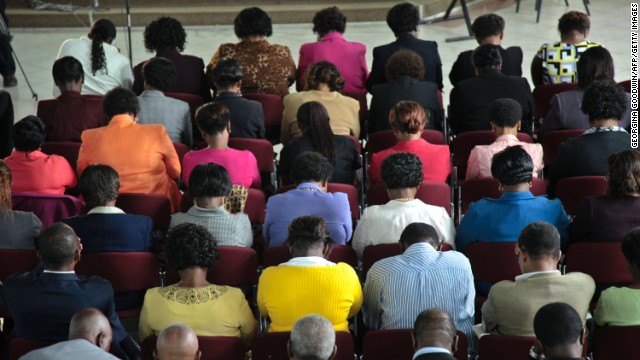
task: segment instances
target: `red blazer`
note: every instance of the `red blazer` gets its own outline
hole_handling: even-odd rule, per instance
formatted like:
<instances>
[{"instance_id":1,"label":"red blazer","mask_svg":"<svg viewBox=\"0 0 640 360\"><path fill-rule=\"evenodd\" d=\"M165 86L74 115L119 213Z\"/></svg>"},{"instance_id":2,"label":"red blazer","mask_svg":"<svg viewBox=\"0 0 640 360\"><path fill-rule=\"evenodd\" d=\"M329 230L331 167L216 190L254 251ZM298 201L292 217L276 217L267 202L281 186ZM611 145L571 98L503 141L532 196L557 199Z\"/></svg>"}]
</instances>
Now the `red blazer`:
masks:
<instances>
[{"instance_id":1,"label":"red blazer","mask_svg":"<svg viewBox=\"0 0 640 360\"><path fill-rule=\"evenodd\" d=\"M89 95L81 95L80 93L72 91L68 91L63 93L55 99L47 100L43 100L38 103L37 116L43 121L46 126L47 136L46 141L60 141L81 142L81 135L84 130L106 126L108 122L102 106L103 101L101 96Z\"/></svg>"}]
</instances>

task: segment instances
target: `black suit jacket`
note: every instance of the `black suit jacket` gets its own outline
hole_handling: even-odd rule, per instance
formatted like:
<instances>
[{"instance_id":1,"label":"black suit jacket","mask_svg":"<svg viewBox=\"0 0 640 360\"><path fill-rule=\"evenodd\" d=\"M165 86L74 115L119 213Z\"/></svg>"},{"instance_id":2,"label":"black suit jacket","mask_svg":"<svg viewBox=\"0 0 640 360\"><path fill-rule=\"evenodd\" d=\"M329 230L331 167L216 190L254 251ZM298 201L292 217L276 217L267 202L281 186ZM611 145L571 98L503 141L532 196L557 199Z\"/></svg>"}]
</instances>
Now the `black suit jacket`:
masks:
<instances>
[{"instance_id":1,"label":"black suit jacket","mask_svg":"<svg viewBox=\"0 0 640 360\"><path fill-rule=\"evenodd\" d=\"M424 81L429 81L438 84L439 89L443 89L442 65L436 42L419 39L409 33L403 33L398 36L395 42L386 45L375 47L373 51L373 62L371 72L367 80L367 88L370 93L374 85L387 82L385 74L385 67L390 57L398 50L405 49L414 51L423 58L425 70L425 76Z\"/></svg>"},{"instance_id":2,"label":"black suit jacket","mask_svg":"<svg viewBox=\"0 0 640 360\"><path fill-rule=\"evenodd\" d=\"M630 142L630 134L623 132L613 132L607 131L587 135L583 135L566 141L560 147L555 160L550 170L549 176L550 184L548 191L550 197L555 196L555 186L558 181L563 178L575 176L582 176L607 175L608 171L608 157L613 153L631 149Z\"/></svg>"},{"instance_id":3,"label":"black suit jacket","mask_svg":"<svg viewBox=\"0 0 640 360\"><path fill-rule=\"evenodd\" d=\"M534 107L534 101L529 84L525 78L505 75L494 69L490 69L475 77L461 81L454 87L450 95L449 117L452 130L456 134L468 131L483 130L490 130L488 108L493 101L500 98L511 98L519 102L523 110L522 123L522 130L529 133L532 120Z\"/></svg>"},{"instance_id":4,"label":"black suit jacket","mask_svg":"<svg viewBox=\"0 0 640 360\"><path fill-rule=\"evenodd\" d=\"M74 217L62 220L67 224L74 229L75 233L82 239L83 247L83 254L107 252L140 252L151 251L154 245L153 232L153 222L150 217L141 215L125 214L99 214L97 213Z\"/></svg>"},{"instance_id":5,"label":"black suit jacket","mask_svg":"<svg viewBox=\"0 0 640 360\"><path fill-rule=\"evenodd\" d=\"M265 139L265 124L263 108L260 102L243 98L240 94L229 92L221 92L214 100L220 102L229 108L231 116L231 132L230 137L235 138L250 138Z\"/></svg>"},{"instance_id":6,"label":"black suit jacket","mask_svg":"<svg viewBox=\"0 0 640 360\"><path fill-rule=\"evenodd\" d=\"M473 50L469 50L461 53L458 56L452 67L449 78L454 87L460 81L476 76L474 67L472 63L472 56ZM502 57L502 65L501 72L506 75L517 76L522 76L522 67L523 53L521 48L516 46L505 49L500 45L499 50Z\"/></svg>"},{"instance_id":7,"label":"black suit jacket","mask_svg":"<svg viewBox=\"0 0 640 360\"><path fill-rule=\"evenodd\" d=\"M414 360L457 360L455 357L450 354L446 353L430 353L428 354L424 354L419 356Z\"/></svg>"}]
</instances>

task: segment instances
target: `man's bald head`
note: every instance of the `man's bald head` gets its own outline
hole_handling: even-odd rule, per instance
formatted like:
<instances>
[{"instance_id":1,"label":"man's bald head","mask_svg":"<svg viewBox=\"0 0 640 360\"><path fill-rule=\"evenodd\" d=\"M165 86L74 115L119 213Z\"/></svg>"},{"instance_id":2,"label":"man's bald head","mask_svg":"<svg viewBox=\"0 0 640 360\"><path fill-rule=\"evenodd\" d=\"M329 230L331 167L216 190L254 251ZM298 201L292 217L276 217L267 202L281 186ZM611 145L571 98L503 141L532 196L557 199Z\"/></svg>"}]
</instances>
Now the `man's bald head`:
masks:
<instances>
[{"instance_id":1,"label":"man's bald head","mask_svg":"<svg viewBox=\"0 0 640 360\"><path fill-rule=\"evenodd\" d=\"M419 314L414 325L414 340L416 349L427 347L440 347L454 352L457 346L457 337L455 323L448 313L439 309L428 309Z\"/></svg>"},{"instance_id":2,"label":"man's bald head","mask_svg":"<svg viewBox=\"0 0 640 360\"><path fill-rule=\"evenodd\" d=\"M188 325L177 323L169 326L162 330L158 337L153 357L157 360L196 360L200 358L200 354L197 336L193 330Z\"/></svg>"},{"instance_id":3,"label":"man's bald head","mask_svg":"<svg viewBox=\"0 0 640 360\"><path fill-rule=\"evenodd\" d=\"M69 265L73 265L75 261L79 260L79 253L80 245L79 240L72 228L61 222L55 223L45 230L42 233L36 240L36 246L38 254L46 269L53 270L57 270Z\"/></svg>"},{"instance_id":4,"label":"man's bald head","mask_svg":"<svg viewBox=\"0 0 640 360\"><path fill-rule=\"evenodd\" d=\"M86 308L76 313L71 319L69 331L69 340L82 339L87 340L105 351L109 351L112 338L112 330L109 321L100 310L93 308Z\"/></svg>"}]
</instances>

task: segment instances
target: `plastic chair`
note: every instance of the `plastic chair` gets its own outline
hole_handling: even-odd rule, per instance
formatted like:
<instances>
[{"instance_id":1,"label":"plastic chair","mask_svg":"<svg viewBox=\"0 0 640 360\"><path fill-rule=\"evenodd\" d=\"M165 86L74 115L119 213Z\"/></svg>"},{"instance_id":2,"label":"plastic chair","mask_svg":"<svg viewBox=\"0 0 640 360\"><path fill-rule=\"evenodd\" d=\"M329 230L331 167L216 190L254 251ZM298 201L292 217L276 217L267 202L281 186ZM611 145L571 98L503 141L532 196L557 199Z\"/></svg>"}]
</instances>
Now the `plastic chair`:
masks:
<instances>
[{"instance_id":1,"label":"plastic chair","mask_svg":"<svg viewBox=\"0 0 640 360\"><path fill-rule=\"evenodd\" d=\"M252 224L264 224L266 211L266 199L264 194L261 190L257 189L249 188L247 200L245 206L244 213L247 214Z\"/></svg>"},{"instance_id":2,"label":"plastic chair","mask_svg":"<svg viewBox=\"0 0 640 360\"><path fill-rule=\"evenodd\" d=\"M445 183L433 182L422 182L415 197L427 204L443 207L451 217L452 214L452 208L451 189L449 185ZM389 200L388 194L383 183L374 183L376 184L371 184L367 192L367 206L386 204Z\"/></svg>"},{"instance_id":3,"label":"plastic chair","mask_svg":"<svg viewBox=\"0 0 640 360\"><path fill-rule=\"evenodd\" d=\"M28 272L34 269L39 262L36 256L36 250L1 249L0 252L0 281L4 281L9 275L19 272Z\"/></svg>"},{"instance_id":4,"label":"plastic chair","mask_svg":"<svg viewBox=\"0 0 640 360\"><path fill-rule=\"evenodd\" d=\"M175 142L173 142L173 145L176 152L178 156L180 162L182 165L182 161L187 152L189 152L189 149L187 145L181 143Z\"/></svg>"},{"instance_id":5,"label":"plastic chair","mask_svg":"<svg viewBox=\"0 0 640 360\"><path fill-rule=\"evenodd\" d=\"M41 220L43 229L48 227L54 223L70 217L81 215L85 213L85 207L83 203L75 197L68 195L35 194L31 193L17 193L12 193L12 206L13 210L32 212Z\"/></svg>"},{"instance_id":6,"label":"plastic chair","mask_svg":"<svg viewBox=\"0 0 640 360\"><path fill-rule=\"evenodd\" d=\"M594 333L592 342L593 358L599 360L640 359L640 342L637 341L640 336L640 326L606 326L604 327L596 327Z\"/></svg>"},{"instance_id":7,"label":"plastic chair","mask_svg":"<svg viewBox=\"0 0 640 360\"><path fill-rule=\"evenodd\" d=\"M480 337L478 345L478 358L484 360L503 360L507 359L512 360L524 360L528 359L529 350L535 341L535 337L528 337L512 336L488 334Z\"/></svg>"},{"instance_id":8,"label":"plastic chair","mask_svg":"<svg viewBox=\"0 0 640 360\"><path fill-rule=\"evenodd\" d=\"M550 102L553 96L556 94L567 91L575 90L577 87L577 83L560 83L556 84L550 84L542 85L535 87L533 91L533 95L535 103L534 114L534 118L541 118L545 116L549 111L551 107Z\"/></svg>"},{"instance_id":9,"label":"plastic chair","mask_svg":"<svg viewBox=\"0 0 640 360\"><path fill-rule=\"evenodd\" d=\"M349 264L355 269L357 268L357 257L352 247L347 245L333 245L330 251L326 256L326 259L334 263L343 262ZM291 254L288 246L284 245L280 246L265 248L263 254L263 267L266 268L272 266L276 266L291 259Z\"/></svg>"},{"instance_id":10,"label":"plastic chair","mask_svg":"<svg viewBox=\"0 0 640 360\"><path fill-rule=\"evenodd\" d=\"M350 210L352 218L354 223L360 218L359 197L358 190L355 186L347 184L329 183L327 187L327 192L332 193L340 192L348 194L347 195L350 206ZM287 185L279 188L276 192L276 194L280 194L296 188L296 185Z\"/></svg>"},{"instance_id":11,"label":"plastic chair","mask_svg":"<svg viewBox=\"0 0 640 360\"><path fill-rule=\"evenodd\" d=\"M368 272L373 265L378 261L382 259L402 254L402 249L399 243L393 243L387 244L372 245L365 247L363 252L362 263L362 275L365 280Z\"/></svg>"},{"instance_id":12,"label":"plastic chair","mask_svg":"<svg viewBox=\"0 0 640 360\"><path fill-rule=\"evenodd\" d=\"M276 180L275 172L275 168L274 164L275 158L273 146L269 141L262 139L234 138L229 138L229 147L240 150L249 150L256 158L259 171L263 178L269 178L272 182ZM275 183L271 185L275 187Z\"/></svg>"},{"instance_id":13,"label":"plastic chair","mask_svg":"<svg viewBox=\"0 0 640 360\"><path fill-rule=\"evenodd\" d=\"M198 108L205 103L203 99L199 96L194 94L184 93L164 92L165 96L171 97L179 100L187 102L189 106L193 131L193 137L194 143L203 139L199 131L197 131L198 127L195 121L195 114Z\"/></svg>"},{"instance_id":14,"label":"plastic chair","mask_svg":"<svg viewBox=\"0 0 640 360\"><path fill-rule=\"evenodd\" d=\"M74 171L77 172L77 162L81 143L73 142L44 142L41 146L41 150L46 154L53 154L61 156L65 158L69 163Z\"/></svg>"},{"instance_id":15,"label":"plastic chair","mask_svg":"<svg viewBox=\"0 0 640 360\"><path fill-rule=\"evenodd\" d=\"M121 193L120 193L116 201L116 206L122 209L124 212L132 214L145 215L152 218L155 228L164 232L169 229L171 214L171 205L169 200L166 196L158 194Z\"/></svg>"},{"instance_id":16,"label":"plastic chair","mask_svg":"<svg viewBox=\"0 0 640 360\"><path fill-rule=\"evenodd\" d=\"M566 129L564 130L555 130L544 133L539 136L539 142L543 148L543 160L546 167L550 167L554 162L560 147L562 143L572 138L580 136L587 129Z\"/></svg>"},{"instance_id":17,"label":"plastic chair","mask_svg":"<svg viewBox=\"0 0 640 360\"><path fill-rule=\"evenodd\" d=\"M362 360L386 360L390 359L399 360L411 360L415 350L412 335L413 329L389 329L385 330L378 330L365 333L362 346ZM457 331L458 339L458 349L453 355L458 360L467 360L468 356L468 343L467 338L464 333Z\"/></svg>"},{"instance_id":18,"label":"plastic chair","mask_svg":"<svg viewBox=\"0 0 640 360\"><path fill-rule=\"evenodd\" d=\"M575 215L578 211L582 201L585 197L592 196L606 195L608 188L608 182L604 176L580 176L576 177L570 177L561 179L557 182L555 190L556 197L561 201L566 212L570 215Z\"/></svg>"},{"instance_id":19,"label":"plastic chair","mask_svg":"<svg viewBox=\"0 0 640 360\"><path fill-rule=\"evenodd\" d=\"M393 134L393 130L383 130L370 134L368 138L366 150L369 157L373 154L392 147L397 143L397 140ZM422 138L431 144L444 145L445 143L445 139L442 132L435 130L424 130L422 134Z\"/></svg>"},{"instance_id":20,"label":"plastic chair","mask_svg":"<svg viewBox=\"0 0 640 360\"><path fill-rule=\"evenodd\" d=\"M9 345L9 360L17 360L24 355L32 351L52 345L56 343L55 341L38 341L17 337L10 340Z\"/></svg>"},{"instance_id":21,"label":"plastic chair","mask_svg":"<svg viewBox=\"0 0 640 360\"><path fill-rule=\"evenodd\" d=\"M504 280L512 280L522 273L515 257L516 238L513 242L495 242L491 243L485 242L476 242L469 245L463 250L470 262L475 282L494 283ZM483 294L477 291L475 300L476 308L480 309L486 298Z\"/></svg>"},{"instance_id":22,"label":"plastic chair","mask_svg":"<svg viewBox=\"0 0 640 360\"><path fill-rule=\"evenodd\" d=\"M458 208L460 213L459 215L466 213L470 203L477 201L484 198L498 199L502 196L502 192L499 189L499 181L493 178L481 178L463 181L458 188ZM547 184L543 179L537 178L533 178L530 190L534 196L541 196L547 194Z\"/></svg>"},{"instance_id":23,"label":"plastic chair","mask_svg":"<svg viewBox=\"0 0 640 360\"><path fill-rule=\"evenodd\" d=\"M245 360L245 350L243 342L239 338L228 336L198 336L198 343L202 360ZM153 353L156 347L157 336L149 336L142 341L141 352L141 360L154 360ZM286 344L285 346L285 353L286 351Z\"/></svg>"},{"instance_id":24,"label":"plastic chair","mask_svg":"<svg viewBox=\"0 0 640 360\"><path fill-rule=\"evenodd\" d=\"M280 143L280 131L284 107L283 106L282 100L279 96L271 94L244 93L243 97L247 99L261 102L264 114L266 137L272 144L276 144Z\"/></svg>"},{"instance_id":25,"label":"plastic chair","mask_svg":"<svg viewBox=\"0 0 640 360\"><path fill-rule=\"evenodd\" d=\"M494 132L486 129L481 131L471 131L458 134L453 140L451 144L451 151L453 155L453 166L457 167L458 171L458 179L464 179L466 175L468 159L473 148L478 145L488 145L494 143L496 138ZM522 142L529 143L533 142L532 138L528 134L519 132L517 135L518 140Z\"/></svg>"},{"instance_id":26,"label":"plastic chair","mask_svg":"<svg viewBox=\"0 0 640 360\"><path fill-rule=\"evenodd\" d=\"M252 345L252 360L289 360L287 349L287 343L290 337L290 332L276 332L254 337ZM336 337L337 354L334 360L354 360L354 341L352 336L349 332L337 331Z\"/></svg>"}]
</instances>

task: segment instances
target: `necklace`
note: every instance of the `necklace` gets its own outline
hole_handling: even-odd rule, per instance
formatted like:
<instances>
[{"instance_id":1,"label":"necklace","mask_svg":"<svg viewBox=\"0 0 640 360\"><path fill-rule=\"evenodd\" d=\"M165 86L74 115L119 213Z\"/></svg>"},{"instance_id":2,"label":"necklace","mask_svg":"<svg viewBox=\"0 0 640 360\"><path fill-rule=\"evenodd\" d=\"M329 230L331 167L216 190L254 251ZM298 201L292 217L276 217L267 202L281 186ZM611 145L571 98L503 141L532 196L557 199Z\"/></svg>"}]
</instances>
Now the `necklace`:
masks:
<instances>
[{"instance_id":1,"label":"necklace","mask_svg":"<svg viewBox=\"0 0 640 360\"><path fill-rule=\"evenodd\" d=\"M410 198L406 197L404 198L398 198L394 199L395 201L404 202L409 202L414 200L414 198Z\"/></svg>"}]
</instances>

